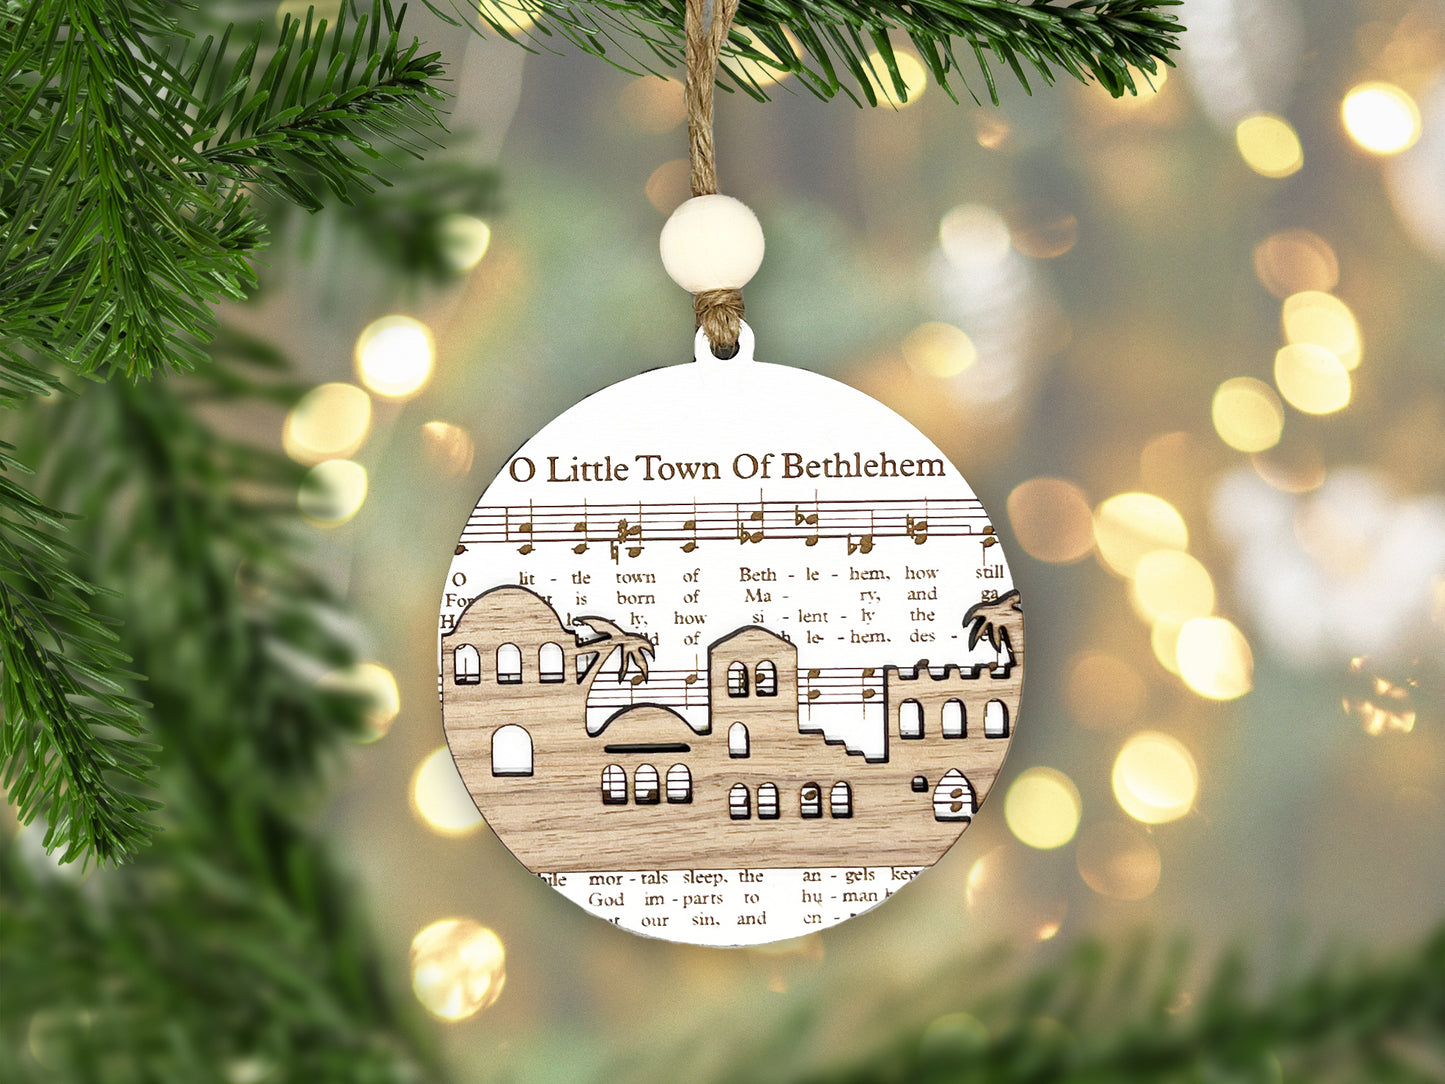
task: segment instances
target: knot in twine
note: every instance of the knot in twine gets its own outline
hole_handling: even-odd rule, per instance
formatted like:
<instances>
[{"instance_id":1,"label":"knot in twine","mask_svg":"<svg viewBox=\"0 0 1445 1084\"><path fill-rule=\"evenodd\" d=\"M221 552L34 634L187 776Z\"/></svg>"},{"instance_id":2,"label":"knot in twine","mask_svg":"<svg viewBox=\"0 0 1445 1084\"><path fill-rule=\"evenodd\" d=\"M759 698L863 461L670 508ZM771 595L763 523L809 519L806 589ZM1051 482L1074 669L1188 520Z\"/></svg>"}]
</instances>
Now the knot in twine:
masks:
<instances>
[{"instance_id":1,"label":"knot in twine","mask_svg":"<svg viewBox=\"0 0 1445 1084\"><path fill-rule=\"evenodd\" d=\"M726 40L738 6L738 0L686 0L685 15L686 55L684 92L687 111L691 193L693 197L714 194L718 192L713 131L713 100L717 69L722 46ZM694 294L695 327L703 328L717 356L733 357L737 351L744 306L741 289L713 289Z\"/></svg>"}]
</instances>

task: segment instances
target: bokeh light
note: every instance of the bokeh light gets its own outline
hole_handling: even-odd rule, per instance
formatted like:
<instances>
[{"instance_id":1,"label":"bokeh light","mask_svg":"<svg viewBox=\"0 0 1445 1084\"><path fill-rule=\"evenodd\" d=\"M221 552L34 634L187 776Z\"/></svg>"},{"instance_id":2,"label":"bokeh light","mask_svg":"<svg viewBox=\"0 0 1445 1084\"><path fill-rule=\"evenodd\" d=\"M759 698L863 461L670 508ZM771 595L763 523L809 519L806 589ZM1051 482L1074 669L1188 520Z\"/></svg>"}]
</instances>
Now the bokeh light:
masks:
<instances>
[{"instance_id":1,"label":"bokeh light","mask_svg":"<svg viewBox=\"0 0 1445 1084\"><path fill-rule=\"evenodd\" d=\"M1420 138L1422 127L1420 110L1412 97L1400 87L1385 82L1370 82L1357 85L1347 92L1341 106L1341 115L1346 130L1354 142L1365 150L1378 155L1396 154L1412 146Z\"/></svg>"},{"instance_id":2,"label":"bokeh light","mask_svg":"<svg viewBox=\"0 0 1445 1084\"><path fill-rule=\"evenodd\" d=\"M1399 683L1372 671L1366 657L1356 657L1350 661L1349 670L1352 688L1342 699L1342 707L1346 714L1358 721L1366 734L1377 737L1388 732L1406 734L1413 732L1418 712L1414 704L1414 689L1417 683L1409 680Z\"/></svg>"},{"instance_id":3,"label":"bokeh light","mask_svg":"<svg viewBox=\"0 0 1445 1084\"><path fill-rule=\"evenodd\" d=\"M1353 370L1359 365L1362 353L1358 324L1354 315L1345 303L1333 295L1320 291L1302 291L1286 298L1282 307L1282 324L1287 342L1291 344L1310 343L1323 347L1337 356L1346 369Z\"/></svg>"},{"instance_id":4,"label":"bokeh light","mask_svg":"<svg viewBox=\"0 0 1445 1084\"><path fill-rule=\"evenodd\" d=\"M668 215L690 197L690 162L684 158L666 160L650 174L644 186L644 193L650 204L660 213Z\"/></svg>"},{"instance_id":5,"label":"bokeh light","mask_svg":"<svg viewBox=\"0 0 1445 1084\"><path fill-rule=\"evenodd\" d=\"M1168 80L1168 69L1162 65L1156 65L1156 70L1151 73L1129 64L1129 72L1134 82L1134 93L1127 92L1116 98L1109 94L1104 100L1105 105L1119 110L1130 111L1152 104L1162 91Z\"/></svg>"},{"instance_id":6,"label":"bokeh light","mask_svg":"<svg viewBox=\"0 0 1445 1084\"><path fill-rule=\"evenodd\" d=\"M400 711L400 693L395 677L389 669L376 663L364 662L346 668L333 670L322 676L317 683L321 688L357 694L368 703L364 719L367 734L361 739L365 742L376 741L386 736Z\"/></svg>"},{"instance_id":7,"label":"bokeh light","mask_svg":"<svg viewBox=\"0 0 1445 1084\"><path fill-rule=\"evenodd\" d=\"M1166 671L1177 676L1180 672L1178 660L1178 640L1182 625L1166 620L1156 620L1150 626L1150 646L1156 660Z\"/></svg>"},{"instance_id":8,"label":"bokeh light","mask_svg":"<svg viewBox=\"0 0 1445 1084\"><path fill-rule=\"evenodd\" d=\"M1311 290L1325 292L1333 290L1339 281L1338 259L1333 249L1323 238L1307 230L1293 229L1273 233L1257 244L1253 252L1253 266L1260 284L1281 300L1292 294Z\"/></svg>"},{"instance_id":9,"label":"bokeh light","mask_svg":"<svg viewBox=\"0 0 1445 1084\"><path fill-rule=\"evenodd\" d=\"M1117 801L1128 815L1143 823L1160 824L1176 820L1188 813L1193 806L1198 791L1198 773L1193 757L1181 742L1169 735L1154 731L1143 731L1127 740L1116 757L1112 775L1112 786Z\"/></svg>"},{"instance_id":10,"label":"bokeh light","mask_svg":"<svg viewBox=\"0 0 1445 1084\"><path fill-rule=\"evenodd\" d=\"M1260 381L1245 376L1225 380L1216 390L1211 406L1211 418L1217 434L1229 446L1243 452L1256 453L1278 445L1283 431L1284 413L1281 401L1272 388Z\"/></svg>"},{"instance_id":11,"label":"bokeh light","mask_svg":"<svg viewBox=\"0 0 1445 1084\"><path fill-rule=\"evenodd\" d=\"M618 98L619 113L629 124L641 131L654 134L667 132L681 124L686 115L683 83L677 79L647 75L634 79L625 85Z\"/></svg>"},{"instance_id":12,"label":"bokeh light","mask_svg":"<svg viewBox=\"0 0 1445 1084\"><path fill-rule=\"evenodd\" d=\"M918 57L907 51L894 50L893 58L906 91L906 98L900 100L894 87L892 75L881 52L873 52L868 55L866 71L880 103L887 103L898 109L905 108L918 100L927 86L928 76L926 67Z\"/></svg>"},{"instance_id":13,"label":"bokeh light","mask_svg":"<svg viewBox=\"0 0 1445 1084\"><path fill-rule=\"evenodd\" d=\"M1148 553L1162 549L1187 549L1188 531L1182 517L1170 503L1155 495L1141 492L1130 492L1113 496L1102 502L1094 511L1094 533L1100 555L1107 566L1125 577L1132 577L1140 560Z\"/></svg>"},{"instance_id":14,"label":"bokeh light","mask_svg":"<svg viewBox=\"0 0 1445 1084\"><path fill-rule=\"evenodd\" d=\"M1344 363L1331 351L1313 343L1296 343L1285 346L1277 352L1275 362L1275 382L1283 398L1291 405L1305 413L1320 415L1336 412L1348 405L1351 397L1351 380Z\"/></svg>"},{"instance_id":15,"label":"bokeh light","mask_svg":"<svg viewBox=\"0 0 1445 1084\"><path fill-rule=\"evenodd\" d=\"M1128 901L1140 900L1152 894L1159 883L1162 867L1160 853L1151 841L1136 828L1118 821L1111 820L1088 825L1080 832L1076 852L1077 867L1083 880L1096 893L1114 899Z\"/></svg>"},{"instance_id":16,"label":"bokeh light","mask_svg":"<svg viewBox=\"0 0 1445 1084\"><path fill-rule=\"evenodd\" d=\"M371 397L359 387L346 383L326 383L314 388L299 399L286 416L282 436L284 450L294 461L312 466L326 459L351 456L366 442L372 419Z\"/></svg>"},{"instance_id":17,"label":"bokeh light","mask_svg":"<svg viewBox=\"0 0 1445 1084\"><path fill-rule=\"evenodd\" d=\"M1035 767L1027 770L1010 785L1005 801L1005 819L1010 829L1021 842L1036 849L1054 849L1071 841L1077 829L1082 811L1080 795L1074 783L1063 773L1048 767Z\"/></svg>"},{"instance_id":18,"label":"bokeh light","mask_svg":"<svg viewBox=\"0 0 1445 1084\"><path fill-rule=\"evenodd\" d=\"M457 770L448 748L442 745L421 761L413 775L411 793L413 811L427 827L441 835L454 836L466 835L475 830L482 822L480 814Z\"/></svg>"},{"instance_id":19,"label":"bokeh light","mask_svg":"<svg viewBox=\"0 0 1445 1084\"><path fill-rule=\"evenodd\" d=\"M978 351L966 333L951 324L930 321L911 331L902 342L902 353L905 361L912 370L920 375L938 378L949 378L964 372L978 361Z\"/></svg>"},{"instance_id":20,"label":"bokeh light","mask_svg":"<svg viewBox=\"0 0 1445 1084\"><path fill-rule=\"evenodd\" d=\"M537 14L536 10L522 0L478 0L478 15L484 25L489 24L506 32L512 34L527 30L535 24Z\"/></svg>"},{"instance_id":21,"label":"bokeh light","mask_svg":"<svg viewBox=\"0 0 1445 1084\"><path fill-rule=\"evenodd\" d=\"M310 9L314 8L313 26L324 18L330 26L334 26L347 0L281 0L277 7L275 20L278 27L282 24L287 16L304 23Z\"/></svg>"},{"instance_id":22,"label":"bokeh light","mask_svg":"<svg viewBox=\"0 0 1445 1084\"><path fill-rule=\"evenodd\" d=\"M418 392L430 377L434 360L434 349L431 333L425 324L407 316L392 314L374 321L366 327L358 338L355 350L356 368L363 384L374 393L390 399L404 399Z\"/></svg>"},{"instance_id":23,"label":"bokeh light","mask_svg":"<svg viewBox=\"0 0 1445 1084\"><path fill-rule=\"evenodd\" d=\"M368 477L365 468L350 459L331 459L318 464L304 476L298 492L298 505L305 518L316 526L335 527L348 522L360 511L368 493Z\"/></svg>"},{"instance_id":24,"label":"bokeh light","mask_svg":"<svg viewBox=\"0 0 1445 1084\"><path fill-rule=\"evenodd\" d=\"M955 266L965 270L999 265L1008 255L1012 244L1009 226L998 212L982 204L961 204L948 211L940 221L939 238L945 257Z\"/></svg>"},{"instance_id":25,"label":"bokeh light","mask_svg":"<svg viewBox=\"0 0 1445 1084\"><path fill-rule=\"evenodd\" d=\"M1010 523L1020 546L1033 558L1053 563L1070 563L1086 557L1093 549L1094 542L1092 514L1085 495L1076 485L1064 479L1041 477L1022 482L1010 494L1006 503Z\"/></svg>"},{"instance_id":26,"label":"bokeh light","mask_svg":"<svg viewBox=\"0 0 1445 1084\"><path fill-rule=\"evenodd\" d=\"M448 918L434 922L418 932L412 940L410 959L413 989L418 1000L430 1013L442 1020L453 1022L468 1018L495 1003L505 984L505 951L500 938L491 930L467 918Z\"/></svg>"},{"instance_id":27,"label":"bokeh light","mask_svg":"<svg viewBox=\"0 0 1445 1084\"><path fill-rule=\"evenodd\" d=\"M1252 652L1246 639L1234 624L1222 617L1197 617L1184 623L1179 632L1176 651L1179 674L1192 691L1210 699L1225 700L1241 697L1252 689L1253 667Z\"/></svg>"},{"instance_id":28,"label":"bokeh light","mask_svg":"<svg viewBox=\"0 0 1445 1084\"><path fill-rule=\"evenodd\" d=\"M1138 563L1130 589L1132 601L1145 620L1152 622L1161 621L1180 625L1192 618L1207 616L1213 611L1215 591L1211 575L1195 557L1177 550L1158 550L1146 554Z\"/></svg>"},{"instance_id":29,"label":"bokeh light","mask_svg":"<svg viewBox=\"0 0 1445 1084\"><path fill-rule=\"evenodd\" d=\"M1287 120L1275 114L1261 113L1246 117L1237 124L1235 132L1236 144L1245 163L1258 174L1271 178L1287 177L1298 171L1303 165L1302 148L1297 134Z\"/></svg>"},{"instance_id":30,"label":"bokeh light","mask_svg":"<svg viewBox=\"0 0 1445 1084\"><path fill-rule=\"evenodd\" d=\"M724 62L727 68L752 81L759 87L765 87L786 80L793 73L774 50L745 32L740 35L746 39L748 46L764 58L762 62L746 57L730 57ZM788 27L781 27L782 33L792 50L793 56L802 56L804 51L800 41Z\"/></svg>"},{"instance_id":31,"label":"bokeh light","mask_svg":"<svg viewBox=\"0 0 1445 1084\"><path fill-rule=\"evenodd\" d=\"M1141 714L1146 703L1147 689L1141 677L1129 663L1111 654L1091 650L1078 653L1069 661L1066 694L1068 707L1073 718L1081 724L1094 729L1107 729L1129 724Z\"/></svg>"},{"instance_id":32,"label":"bokeh light","mask_svg":"<svg viewBox=\"0 0 1445 1084\"><path fill-rule=\"evenodd\" d=\"M926 1060L940 1062L952 1061L975 1054L985 1048L989 1038L987 1029L976 1017L964 1012L951 1012L935 1018L924 1030L919 1041L920 1055Z\"/></svg>"},{"instance_id":33,"label":"bokeh light","mask_svg":"<svg viewBox=\"0 0 1445 1084\"><path fill-rule=\"evenodd\" d=\"M441 242L444 258L453 269L459 272L471 270L483 259L490 245L491 229L485 221L474 216L461 213L454 213L446 216L440 223Z\"/></svg>"},{"instance_id":34,"label":"bokeh light","mask_svg":"<svg viewBox=\"0 0 1445 1084\"><path fill-rule=\"evenodd\" d=\"M1067 902L1059 888L1049 882L1040 863L1046 857L1034 849L1005 844L991 849L973 863L965 879L964 898L975 934L986 932L985 937L999 936L1038 942L1049 940L1057 935L1067 914Z\"/></svg>"},{"instance_id":35,"label":"bokeh light","mask_svg":"<svg viewBox=\"0 0 1445 1084\"><path fill-rule=\"evenodd\" d=\"M421 427L423 449L429 463L444 475L453 477L465 475L471 468L475 453L474 443L469 432L463 427L442 421L429 421Z\"/></svg>"}]
</instances>

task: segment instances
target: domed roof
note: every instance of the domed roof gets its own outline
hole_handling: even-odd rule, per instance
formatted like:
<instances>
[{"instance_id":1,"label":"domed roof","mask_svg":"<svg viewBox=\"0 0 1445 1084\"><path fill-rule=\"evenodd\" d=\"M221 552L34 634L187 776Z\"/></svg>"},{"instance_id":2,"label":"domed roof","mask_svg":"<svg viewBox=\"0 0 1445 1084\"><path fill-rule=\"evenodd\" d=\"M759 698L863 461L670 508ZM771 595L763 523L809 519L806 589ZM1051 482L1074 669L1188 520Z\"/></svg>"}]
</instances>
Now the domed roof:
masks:
<instances>
[{"instance_id":1,"label":"domed roof","mask_svg":"<svg viewBox=\"0 0 1445 1084\"><path fill-rule=\"evenodd\" d=\"M506 640L559 640L566 647L576 640L549 604L537 594L521 586L505 585L490 590L476 597L459 617L451 635L462 634L475 639L479 633L488 633Z\"/></svg>"}]
</instances>

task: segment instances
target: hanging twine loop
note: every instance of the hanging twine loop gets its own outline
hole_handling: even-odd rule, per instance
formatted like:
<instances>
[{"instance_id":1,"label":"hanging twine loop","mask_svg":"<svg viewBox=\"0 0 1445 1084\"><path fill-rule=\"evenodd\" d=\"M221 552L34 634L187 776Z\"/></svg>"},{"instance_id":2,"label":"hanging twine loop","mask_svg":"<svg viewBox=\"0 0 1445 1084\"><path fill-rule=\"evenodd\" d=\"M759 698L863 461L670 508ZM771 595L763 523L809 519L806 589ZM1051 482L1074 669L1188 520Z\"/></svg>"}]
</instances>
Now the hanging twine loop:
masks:
<instances>
[{"instance_id":1,"label":"hanging twine loop","mask_svg":"<svg viewBox=\"0 0 1445 1084\"><path fill-rule=\"evenodd\" d=\"M685 94L688 128L691 192L693 197L714 195L718 192L713 131L715 86L721 49L727 38L739 0L686 0L685 15L686 54ZM736 352L744 309L741 288L729 288L694 290L694 309L696 326L704 330L716 354L729 357Z\"/></svg>"}]
</instances>

